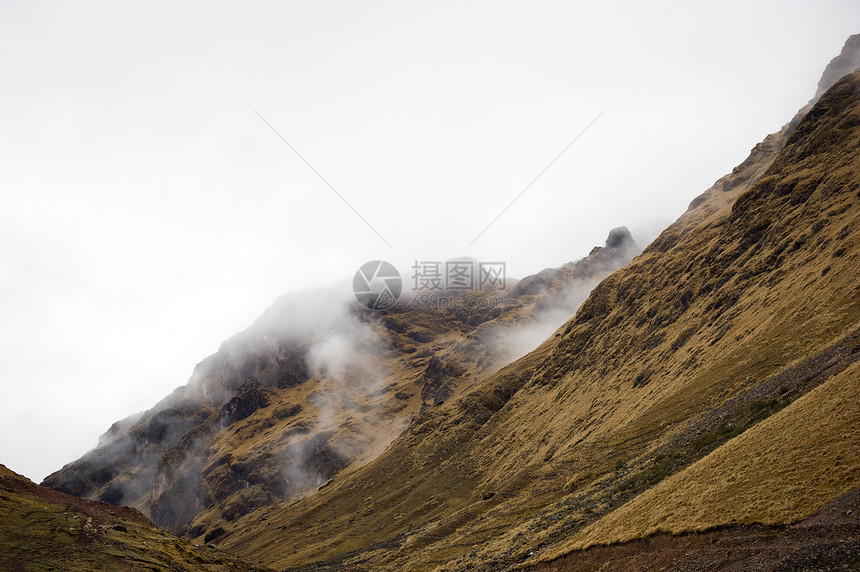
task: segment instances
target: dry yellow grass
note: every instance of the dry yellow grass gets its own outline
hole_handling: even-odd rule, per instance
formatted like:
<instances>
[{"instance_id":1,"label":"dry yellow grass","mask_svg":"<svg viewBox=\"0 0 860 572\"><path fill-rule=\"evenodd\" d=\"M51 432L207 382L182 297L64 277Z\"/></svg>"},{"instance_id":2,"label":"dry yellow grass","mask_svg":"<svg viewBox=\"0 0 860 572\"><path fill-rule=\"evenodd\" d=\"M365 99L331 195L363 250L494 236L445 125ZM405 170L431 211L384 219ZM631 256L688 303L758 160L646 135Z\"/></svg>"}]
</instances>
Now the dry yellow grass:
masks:
<instances>
[{"instance_id":1,"label":"dry yellow grass","mask_svg":"<svg viewBox=\"0 0 860 572\"><path fill-rule=\"evenodd\" d=\"M856 401L860 390L860 361L854 364L781 411L725 444L703 459L644 493L542 556L541 560L551 559L571 551L597 544L618 543L660 532L677 533L703 530L727 524L786 524L796 522L842 494L860 485L860 407Z\"/></svg>"}]
</instances>

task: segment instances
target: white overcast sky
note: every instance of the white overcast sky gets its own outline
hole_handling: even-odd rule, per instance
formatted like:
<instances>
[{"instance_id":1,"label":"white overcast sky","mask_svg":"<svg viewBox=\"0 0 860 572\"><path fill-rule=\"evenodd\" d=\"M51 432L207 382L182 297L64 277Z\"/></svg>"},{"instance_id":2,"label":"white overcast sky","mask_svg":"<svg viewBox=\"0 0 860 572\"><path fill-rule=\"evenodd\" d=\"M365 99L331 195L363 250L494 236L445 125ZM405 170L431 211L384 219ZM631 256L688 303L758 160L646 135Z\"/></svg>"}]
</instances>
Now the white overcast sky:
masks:
<instances>
[{"instance_id":1,"label":"white overcast sky","mask_svg":"<svg viewBox=\"0 0 860 572\"><path fill-rule=\"evenodd\" d=\"M860 3L854 1L770 2L320 2L50 2L1 0L0 16L0 462L38 481L91 448L113 421L149 407L188 378L195 364L218 349L220 342L250 324L280 293L347 280L368 259L387 258L407 273L411 261L465 255L508 263L508 275L521 276L583 256L615 226L626 224L643 243L683 212L690 201L744 159L752 146L788 121L813 95L821 72L860 22ZM604 108L606 112L534 186L467 252L466 244ZM254 113L266 118L397 250L391 251Z\"/></svg>"}]
</instances>

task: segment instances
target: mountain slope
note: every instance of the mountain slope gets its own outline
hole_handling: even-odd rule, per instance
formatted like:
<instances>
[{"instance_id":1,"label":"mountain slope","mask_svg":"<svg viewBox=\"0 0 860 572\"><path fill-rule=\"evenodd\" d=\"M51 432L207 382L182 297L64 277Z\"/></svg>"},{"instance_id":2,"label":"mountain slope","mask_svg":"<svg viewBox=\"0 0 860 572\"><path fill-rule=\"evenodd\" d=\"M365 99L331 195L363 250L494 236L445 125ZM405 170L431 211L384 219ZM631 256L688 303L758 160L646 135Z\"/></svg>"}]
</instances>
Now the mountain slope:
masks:
<instances>
[{"instance_id":1,"label":"mountain slope","mask_svg":"<svg viewBox=\"0 0 860 572\"><path fill-rule=\"evenodd\" d=\"M175 537L157 528L136 510L111 506L103 503L79 499L35 484L0 465L0 569L10 572L27 570L110 571L152 570L237 571L260 570L210 546L195 546L186 540Z\"/></svg>"},{"instance_id":2,"label":"mountain slope","mask_svg":"<svg viewBox=\"0 0 860 572\"><path fill-rule=\"evenodd\" d=\"M696 464L650 490L592 526L565 545L571 547L620 541L660 531L674 532L703 529L730 523L784 523L799 519L844 492L860 485L860 411L855 400L860 384L860 283L858 279L858 206L860 202L860 158L857 143L860 133L860 73L851 74L836 84L808 114L764 177L735 203L727 224L740 224L757 234L764 260L741 260L751 278L758 278L765 291L749 292L737 301L748 306L750 329L744 333L760 340L755 353L801 362L780 381L779 390L762 395L785 409L731 441ZM791 404L783 396L790 395L797 380L820 371L832 374L823 384ZM840 331L848 335L825 352L815 352L816 342L838 339ZM802 253L797 256L785 256L787 251Z\"/></svg>"},{"instance_id":3,"label":"mountain slope","mask_svg":"<svg viewBox=\"0 0 860 572\"><path fill-rule=\"evenodd\" d=\"M604 247L597 247L584 259L529 277L499 292L438 293L439 304L407 299L384 314L360 308L349 291L319 290L284 296L250 328L225 342L218 353L198 364L190 381L150 411L116 423L101 439L99 447L45 479L44 484L69 494L137 507L160 525L206 542L218 538L225 526L252 510L311 493L341 472L349 472L374 458L422 411L438 406L533 347L564 321L602 278L630 261L639 250L626 228L612 230Z\"/></svg>"},{"instance_id":4,"label":"mountain slope","mask_svg":"<svg viewBox=\"0 0 860 572\"><path fill-rule=\"evenodd\" d=\"M588 547L669 531L676 534L744 523L789 524L858 486L856 385L860 332L860 289L858 283L860 196L860 73L837 79L859 56L854 38L826 71L815 99L787 125L755 147L746 161L691 203L690 208L637 258L604 280L636 253L627 232L612 231L606 245L578 263L539 273L497 293L445 294L442 307L401 305L385 312L367 312L333 289L283 297L249 329L224 343L219 352L198 365L190 382L149 411L114 424L96 449L44 481L59 490L137 507L161 524L204 542L215 540L248 560L274 567L417 569L560 565ZM539 338L547 341L510 364ZM563 323L590 290L574 318Z\"/></svg>"},{"instance_id":5,"label":"mountain slope","mask_svg":"<svg viewBox=\"0 0 860 572\"><path fill-rule=\"evenodd\" d=\"M860 168L860 73L839 80L809 111L755 148L747 161L693 203L689 210L629 265L600 283L570 322L536 350L484 380L456 400L425 412L378 459L311 496L275 510L249 514L227 530L224 546L278 568L306 564L399 569L502 567L527 560L537 551L569 539L670 476L679 473L780 410L786 424L806 409L799 399L830 379L851 380L860 324L860 294L857 281ZM795 491L814 499L804 506L778 508L766 517L772 522L791 522L856 485L857 461L848 445L837 440L832 449L846 458L844 471L817 463ZM697 522L680 516L674 530L696 529ZM730 524L736 514L719 513L709 525ZM755 465L746 479L765 478L767 467ZM806 429L823 438L831 430L823 423ZM766 495L758 500L776 507Z\"/></svg>"},{"instance_id":6,"label":"mountain slope","mask_svg":"<svg viewBox=\"0 0 860 572\"><path fill-rule=\"evenodd\" d=\"M598 544L611 544L662 532L675 534L707 530L730 524L783 524L796 521L818 509L835 498L860 486L860 466L856 461L860 456L860 410L855 403L860 387L860 365L856 362L784 409L724 445L698 462L650 489L556 548L554 554Z\"/></svg>"}]
</instances>

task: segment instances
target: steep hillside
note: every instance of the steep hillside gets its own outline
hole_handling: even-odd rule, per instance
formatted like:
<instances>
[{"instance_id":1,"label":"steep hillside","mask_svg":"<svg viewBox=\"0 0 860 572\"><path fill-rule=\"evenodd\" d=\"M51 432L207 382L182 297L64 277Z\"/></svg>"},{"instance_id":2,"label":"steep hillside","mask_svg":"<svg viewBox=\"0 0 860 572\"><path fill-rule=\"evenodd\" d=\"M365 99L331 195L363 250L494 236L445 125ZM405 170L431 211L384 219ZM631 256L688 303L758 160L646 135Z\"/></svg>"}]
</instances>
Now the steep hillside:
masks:
<instances>
[{"instance_id":1,"label":"steep hillside","mask_svg":"<svg viewBox=\"0 0 860 572\"><path fill-rule=\"evenodd\" d=\"M741 274L758 280L757 288L738 298L738 320L746 318L742 338L750 336L758 343L744 365L768 360L794 362L753 403L744 406L744 415L757 414L756 409L782 410L677 475L659 484L556 549L556 553L570 548L620 541L660 531L675 532L704 529L731 523L780 524L797 520L835 497L860 485L860 410L855 399L860 388L860 370L856 361L860 352L860 282L858 272L858 207L860 203L860 72L854 72L832 87L801 123L765 176L736 202L726 223L740 225L755 236L764 259L741 255ZM793 403L789 397L797 383L825 383ZM730 422L723 422L724 431L736 431ZM827 350L822 340L836 341ZM792 229L796 237L788 241ZM802 254L785 256L790 251Z\"/></svg>"},{"instance_id":2,"label":"steep hillside","mask_svg":"<svg viewBox=\"0 0 860 572\"><path fill-rule=\"evenodd\" d=\"M818 387L686 469L666 479L556 548L553 552L564 552L572 548L582 548L596 544L608 544L643 537L660 532L678 533L708 530L724 524L782 524L799 520L838 496L860 486L860 409L855 402L860 390L860 363L855 362Z\"/></svg>"},{"instance_id":3,"label":"steep hillside","mask_svg":"<svg viewBox=\"0 0 860 572\"><path fill-rule=\"evenodd\" d=\"M49 570L82 571L182 570L219 572L261 570L211 546L195 546L186 540L175 537L159 529L135 509L116 507L99 502L84 500L36 485L0 464L0 569L7 572Z\"/></svg>"},{"instance_id":4,"label":"steep hillside","mask_svg":"<svg viewBox=\"0 0 860 572\"><path fill-rule=\"evenodd\" d=\"M138 508L158 524L206 542L219 538L224 526L255 509L309 494L343 471L349 472L374 458L421 412L443 403L532 348L566 320L601 279L629 262L639 250L626 228L613 229L606 242L579 261L529 277L501 291L436 294L432 304L408 297L386 313L372 312L356 304L351 292L333 289L303 292L281 298L249 329L225 342L218 353L198 364L190 381L149 411L114 424L93 451L48 477L43 484L70 494Z\"/></svg>"},{"instance_id":5,"label":"steep hillside","mask_svg":"<svg viewBox=\"0 0 860 572\"><path fill-rule=\"evenodd\" d=\"M573 319L533 352L466 389L462 396L426 411L373 462L337 479L316 494L281 507L252 513L228 527L222 544L256 561L279 567L306 565L356 568L421 569L499 568L558 555L589 543L625 540L624 514L642 516L635 535L666 529L675 532L740 522L790 523L857 486L856 401L848 400L856 383L860 313L858 222L860 218L860 72L837 81L810 110L755 148L747 160L705 194L633 262L597 286ZM743 505L715 483L733 477L743 486ZM629 504L648 490L669 508ZM812 442L823 450L790 472L785 463L808 454ZM677 508L710 504L714 507L684 511ZM693 487L686 494L676 489L679 482ZM756 484L776 481L783 486L767 488Z\"/></svg>"}]
</instances>

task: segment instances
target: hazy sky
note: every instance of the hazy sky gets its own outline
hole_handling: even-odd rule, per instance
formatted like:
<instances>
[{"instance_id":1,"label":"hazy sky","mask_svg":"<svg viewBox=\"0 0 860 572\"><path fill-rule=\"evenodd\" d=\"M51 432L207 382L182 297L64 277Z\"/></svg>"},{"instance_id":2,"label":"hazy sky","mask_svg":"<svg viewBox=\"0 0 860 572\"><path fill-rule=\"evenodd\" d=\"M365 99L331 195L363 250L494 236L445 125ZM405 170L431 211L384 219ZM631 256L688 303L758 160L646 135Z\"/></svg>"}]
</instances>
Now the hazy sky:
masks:
<instances>
[{"instance_id":1,"label":"hazy sky","mask_svg":"<svg viewBox=\"0 0 860 572\"><path fill-rule=\"evenodd\" d=\"M626 224L643 243L684 211L689 201L744 159L753 145L783 125L813 96L821 71L860 22L859 2L453 2L43 2L2 0L0 12L0 462L36 480L89 450L113 421L150 406L188 378L195 364L218 348L221 341L250 324L274 298L287 291L349 279L362 262L383 257L407 272L411 261L465 255L508 263L508 275L521 276L583 256L615 226ZM465 245L604 108L606 112L468 252ZM257 110L392 244L392 251L260 120Z\"/></svg>"}]
</instances>

